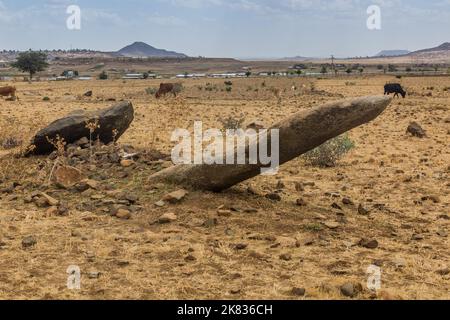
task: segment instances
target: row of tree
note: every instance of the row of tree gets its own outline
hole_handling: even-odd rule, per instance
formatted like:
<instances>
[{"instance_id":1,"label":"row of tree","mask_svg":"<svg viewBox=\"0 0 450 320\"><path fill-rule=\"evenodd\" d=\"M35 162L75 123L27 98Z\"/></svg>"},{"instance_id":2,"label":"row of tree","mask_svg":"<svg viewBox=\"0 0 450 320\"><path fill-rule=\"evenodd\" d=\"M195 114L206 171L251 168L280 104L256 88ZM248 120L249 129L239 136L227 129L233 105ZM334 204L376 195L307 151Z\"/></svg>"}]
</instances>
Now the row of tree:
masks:
<instances>
[{"instance_id":1,"label":"row of tree","mask_svg":"<svg viewBox=\"0 0 450 320\"><path fill-rule=\"evenodd\" d=\"M39 72L44 71L49 65L47 61L47 54L41 51L29 51L20 53L16 61L11 66L21 71L29 73L31 80L36 73ZM359 65L355 65L348 68L344 71L349 74L355 71L364 72L364 67ZM397 70L396 66L390 64L386 67L382 65L378 65L377 69L392 72L396 72ZM288 73L293 74L302 75L302 70L300 69L305 69L307 67L303 65L296 65L295 68L297 70ZM321 69L321 73L324 74L328 73L328 65L322 65ZM108 75L103 71L99 77L102 81L108 79ZM147 72L149 73L144 73L144 79L148 78L152 71ZM252 73L248 70L246 74L248 78ZM406 70L407 72L411 72L412 70L409 66ZM333 70L337 73L337 69L335 67L331 66ZM438 70L437 66L434 67L436 72ZM271 74L275 75L276 71Z\"/></svg>"}]
</instances>

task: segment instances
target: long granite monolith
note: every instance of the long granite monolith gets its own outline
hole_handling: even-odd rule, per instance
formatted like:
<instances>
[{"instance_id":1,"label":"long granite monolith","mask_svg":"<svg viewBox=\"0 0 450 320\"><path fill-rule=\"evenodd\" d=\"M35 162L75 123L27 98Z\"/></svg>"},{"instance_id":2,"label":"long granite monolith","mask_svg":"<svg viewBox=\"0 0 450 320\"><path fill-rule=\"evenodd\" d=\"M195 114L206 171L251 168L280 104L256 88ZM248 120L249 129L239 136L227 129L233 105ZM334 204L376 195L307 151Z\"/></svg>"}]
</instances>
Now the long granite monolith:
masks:
<instances>
[{"instance_id":1,"label":"long granite monolith","mask_svg":"<svg viewBox=\"0 0 450 320\"><path fill-rule=\"evenodd\" d=\"M309 109L302 110L274 125L271 129L279 129L279 154L280 164L288 162L334 138L354 128L374 120L384 111L391 102L391 98L383 96L371 96L362 98L348 99L329 103ZM180 164L161 171L151 176L148 183L166 182L173 183L188 188L219 192L260 174L263 167L261 164L251 165L200 164L194 165Z\"/></svg>"}]
</instances>

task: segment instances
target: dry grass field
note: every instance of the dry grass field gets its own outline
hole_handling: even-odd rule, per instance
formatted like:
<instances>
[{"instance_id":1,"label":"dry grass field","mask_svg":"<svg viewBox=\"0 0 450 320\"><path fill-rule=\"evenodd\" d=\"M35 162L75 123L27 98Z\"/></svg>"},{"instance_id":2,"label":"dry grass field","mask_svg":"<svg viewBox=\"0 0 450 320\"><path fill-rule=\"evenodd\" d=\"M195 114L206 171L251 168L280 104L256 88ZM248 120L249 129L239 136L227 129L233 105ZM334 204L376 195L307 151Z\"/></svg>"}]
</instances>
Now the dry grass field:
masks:
<instances>
[{"instance_id":1,"label":"dry grass field","mask_svg":"<svg viewBox=\"0 0 450 320\"><path fill-rule=\"evenodd\" d=\"M19 101L0 100L0 142L13 141L27 143L34 133L52 121L78 109L94 110L111 106L110 99L131 101L135 109L135 121L119 141L120 145L130 145L147 156L128 167L106 163L80 163L76 166L98 185L83 192L61 189L47 183L54 161L47 157L16 158L12 155L19 149L0 148L0 299L349 299L340 292L340 286L348 282L364 288L353 297L359 299L450 299L450 293L450 120L450 77L405 77L401 80L381 76L338 79L268 78L233 79L232 91L227 91L223 79L185 80L181 97L157 100L145 90L158 87L160 80L123 81L17 82ZM269 125L300 110L343 98L382 94L387 81L400 81L409 93L406 99L394 99L387 111L374 121L348 132L356 146L332 168L320 168L308 165L302 157L282 166L278 175L257 177L220 194L192 191L179 203L159 207L154 204L178 187L170 185L150 185L146 182L149 175L171 164L154 159L145 152L153 149L169 155L173 144L170 139L175 128L192 129L194 120L202 120L205 127L223 129L222 122L229 117L248 123L257 120ZM40 208L29 199L35 191L43 191L65 204L68 210L63 216L48 208ZM381 267L381 288L377 293L367 290L367 269L371 264ZM66 285L69 265L78 265L82 273L80 290L69 290ZM131 212L130 219L121 219L111 214L111 205L126 204ZM412 120L426 129L427 137L420 139L405 132ZM171 223L157 224L159 216L173 212L178 218ZM376 240L379 246L371 249L360 245L360 239ZM265 195L277 191L282 201L270 201ZM33 246L24 245L23 240L31 235L36 242ZM295 288L305 288L306 294L301 296ZM91 98L82 96L88 90L94 91ZM281 97L275 97L273 88L280 89Z\"/></svg>"}]
</instances>

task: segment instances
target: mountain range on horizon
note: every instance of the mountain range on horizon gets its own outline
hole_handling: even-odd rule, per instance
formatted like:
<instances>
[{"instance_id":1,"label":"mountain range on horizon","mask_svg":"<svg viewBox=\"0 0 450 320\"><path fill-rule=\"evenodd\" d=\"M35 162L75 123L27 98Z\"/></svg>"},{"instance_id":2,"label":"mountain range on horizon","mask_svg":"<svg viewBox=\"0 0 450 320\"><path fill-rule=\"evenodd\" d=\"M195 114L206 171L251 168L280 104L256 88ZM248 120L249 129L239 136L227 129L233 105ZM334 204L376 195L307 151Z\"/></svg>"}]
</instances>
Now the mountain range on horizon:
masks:
<instances>
[{"instance_id":1,"label":"mountain range on horizon","mask_svg":"<svg viewBox=\"0 0 450 320\"><path fill-rule=\"evenodd\" d=\"M134 58L146 57L169 58L187 58L188 56L182 53L178 53L173 51L168 51L164 49L159 49L147 44L143 42L134 42L134 43L123 48L112 54L119 56Z\"/></svg>"},{"instance_id":2,"label":"mountain range on horizon","mask_svg":"<svg viewBox=\"0 0 450 320\"><path fill-rule=\"evenodd\" d=\"M400 56L407 55L411 53L411 51L407 50L384 50L380 52L374 57L387 57Z\"/></svg>"},{"instance_id":3,"label":"mountain range on horizon","mask_svg":"<svg viewBox=\"0 0 450 320\"><path fill-rule=\"evenodd\" d=\"M105 52L93 50L72 50L68 51L60 50L44 50L49 53L50 59L59 58L82 58L87 57L110 58L122 57L135 58L188 58L189 56L183 53L156 48L144 42L137 41L114 52ZM370 58L386 58L407 57L425 59L430 59L442 61L450 61L450 42L446 42L436 47L423 49L411 52L407 50L383 50ZM247 58L241 60L267 60L290 61L309 61L319 59L319 57L306 57L298 55L293 57L262 59L264 58ZM0 52L0 61L10 61L16 58L18 51L5 51ZM343 58L337 58L338 61Z\"/></svg>"}]
</instances>

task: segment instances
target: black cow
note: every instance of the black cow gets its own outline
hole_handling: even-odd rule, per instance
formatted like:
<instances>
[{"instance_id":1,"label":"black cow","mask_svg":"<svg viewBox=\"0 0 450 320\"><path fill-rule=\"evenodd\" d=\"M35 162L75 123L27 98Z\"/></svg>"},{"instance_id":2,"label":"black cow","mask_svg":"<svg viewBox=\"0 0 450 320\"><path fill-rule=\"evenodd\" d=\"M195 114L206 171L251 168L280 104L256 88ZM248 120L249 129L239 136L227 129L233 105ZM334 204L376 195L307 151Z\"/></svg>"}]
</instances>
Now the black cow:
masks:
<instances>
[{"instance_id":1,"label":"black cow","mask_svg":"<svg viewBox=\"0 0 450 320\"><path fill-rule=\"evenodd\" d=\"M396 83L392 84L386 84L384 88L385 92L383 93L386 95L390 95L388 94L394 93L394 97L398 97L399 93L403 98L405 98L407 93L404 90L400 84Z\"/></svg>"}]
</instances>

